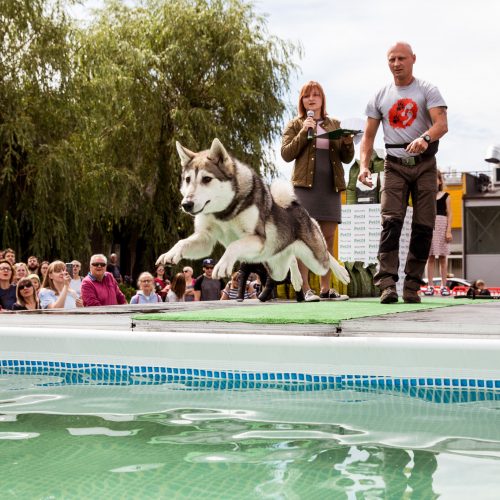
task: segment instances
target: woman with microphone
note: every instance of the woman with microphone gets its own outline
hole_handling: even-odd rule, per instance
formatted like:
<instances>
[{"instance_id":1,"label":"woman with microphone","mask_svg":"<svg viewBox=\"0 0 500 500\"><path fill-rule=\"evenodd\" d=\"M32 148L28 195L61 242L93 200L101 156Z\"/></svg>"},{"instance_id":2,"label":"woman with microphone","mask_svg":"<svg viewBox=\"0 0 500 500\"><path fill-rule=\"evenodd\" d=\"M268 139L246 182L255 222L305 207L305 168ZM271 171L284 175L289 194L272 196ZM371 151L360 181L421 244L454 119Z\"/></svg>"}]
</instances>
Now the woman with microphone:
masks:
<instances>
[{"instance_id":1,"label":"woman with microphone","mask_svg":"<svg viewBox=\"0 0 500 500\"><path fill-rule=\"evenodd\" d=\"M297 198L313 218L318 221L330 252L333 252L333 244L337 226L341 221L341 201L340 192L346 189L342 163L350 163L354 156L353 136L345 136L339 139L317 138L317 136L340 128L340 121L327 116L325 95L320 83L311 80L302 87L298 102L298 115L287 124L282 138L281 155L286 162L294 161L292 180ZM345 300L348 296L340 296L336 290L330 287L331 270L321 278L321 288L319 296L310 288L307 269L299 260L299 266L303 281L304 300L308 302L318 301L322 298L329 299Z\"/></svg>"}]
</instances>

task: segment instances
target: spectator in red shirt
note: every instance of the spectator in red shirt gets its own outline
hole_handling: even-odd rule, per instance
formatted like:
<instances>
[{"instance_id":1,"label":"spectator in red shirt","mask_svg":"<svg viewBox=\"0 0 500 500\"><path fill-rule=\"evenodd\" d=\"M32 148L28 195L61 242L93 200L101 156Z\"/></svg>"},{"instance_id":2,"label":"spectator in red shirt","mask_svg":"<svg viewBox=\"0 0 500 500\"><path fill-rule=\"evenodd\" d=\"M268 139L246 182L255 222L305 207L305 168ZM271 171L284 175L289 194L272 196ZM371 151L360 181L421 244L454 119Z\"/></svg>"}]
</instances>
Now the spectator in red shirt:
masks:
<instances>
[{"instance_id":1,"label":"spectator in red shirt","mask_svg":"<svg viewBox=\"0 0 500 500\"><path fill-rule=\"evenodd\" d=\"M90 271L87 276L83 279L81 286L81 296L85 307L94 306L104 306L122 304L127 304L126 298L119 288L117 282L111 273L106 271L107 260L105 256L101 254L96 254L91 257L90 262Z\"/></svg>"}]
</instances>

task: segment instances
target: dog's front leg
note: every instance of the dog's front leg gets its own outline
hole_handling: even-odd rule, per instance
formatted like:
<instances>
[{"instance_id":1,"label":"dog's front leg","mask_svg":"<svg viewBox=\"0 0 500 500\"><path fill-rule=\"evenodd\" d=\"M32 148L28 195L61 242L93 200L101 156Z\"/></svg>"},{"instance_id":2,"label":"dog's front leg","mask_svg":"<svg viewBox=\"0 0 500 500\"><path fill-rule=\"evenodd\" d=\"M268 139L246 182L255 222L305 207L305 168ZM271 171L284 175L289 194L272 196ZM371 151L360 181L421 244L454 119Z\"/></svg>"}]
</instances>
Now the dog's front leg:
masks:
<instances>
[{"instance_id":1,"label":"dog's front leg","mask_svg":"<svg viewBox=\"0 0 500 500\"><path fill-rule=\"evenodd\" d=\"M199 259L210 255L215 244L215 239L213 233L207 230L206 230L193 234L187 238L179 241L166 253L162 254L156 261L156 265L163 264L177 264L182 258L195 259Z\"/></svg>"},{"instance_id":2,"label":"dog's front leg","mask_svg":"<svg viewBox=\"0 0 500 500\"><path fill-rule=\"evenodd\" d=\"M236 261L251 261L258 257L261 253L264 245L261 237L254 235L249 235L233 242L228 245L225 252L215 267L212 276L216 279L222 278L231 275Z\"/></svg>"}]
</instances>

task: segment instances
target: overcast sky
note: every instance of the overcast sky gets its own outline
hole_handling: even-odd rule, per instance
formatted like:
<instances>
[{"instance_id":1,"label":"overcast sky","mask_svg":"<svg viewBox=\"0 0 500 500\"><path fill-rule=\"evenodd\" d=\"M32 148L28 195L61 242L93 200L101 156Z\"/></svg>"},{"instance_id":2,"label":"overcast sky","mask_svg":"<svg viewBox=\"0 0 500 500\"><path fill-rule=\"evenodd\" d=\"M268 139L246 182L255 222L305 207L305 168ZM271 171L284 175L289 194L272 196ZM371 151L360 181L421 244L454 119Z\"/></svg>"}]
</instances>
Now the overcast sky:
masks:
<instances>
[{"instance_id":1,"label":"overcast sky","mask_svg":"<svg viewBox=\"0 0 500 500\"><path fill-rule=\"evenodd\" d=\"M310 80L317 80L323 85L327 99L327 109L330 115L341 119L353 117L364 118L365 105L375 91L392 80L386 61L386 51L395 41L404 40L411 44L417 59L414 69L414 75L437 85L448 105L449 133L441 140L437 163L443 170L472 171L487 171L492 169L484 160L487 146L500 143L500 4L500 0L411 0L255 0L256 13L266 14L269 33L284 39L300 43L303 49L302 59L297 59L299 74L293 82L289 101L295 104L301 84ZM289 176L290 166L281 161L278 142L275 148L275 158L285 177ZM375 143L376 147L383 147L381 128ZM100 0L88 0L85 5L98 5Z\"/></svg>"},{"instance_id":2,"label":"overcast sky","mask_svg":"<svg viewBox=\"0 0 500 500\"><path fill-rule=\"evenodd\" d=\"M441 168L462 171L491 170L490 164L483 162L488 145L500 143L500 2L496 0L478 0L472 3L464 0L417 0L409 2L398 0L308 0L260 0L256 3L258 11L267 12L270 32L286 39L300 41L305 52L300 63L301 73L293 87L291 99L296 102L300 85L311 79L319 81L324 86L329 114L341 118L364 116L366 103L378 88L392 80L386 61L386 51L395 40L406 40L411 44L417 57L414 75L437 85L448 105L449 133L441 140L437 163ZM375 145L383 148L381 127Z\"/></svg>"}]
</instances>

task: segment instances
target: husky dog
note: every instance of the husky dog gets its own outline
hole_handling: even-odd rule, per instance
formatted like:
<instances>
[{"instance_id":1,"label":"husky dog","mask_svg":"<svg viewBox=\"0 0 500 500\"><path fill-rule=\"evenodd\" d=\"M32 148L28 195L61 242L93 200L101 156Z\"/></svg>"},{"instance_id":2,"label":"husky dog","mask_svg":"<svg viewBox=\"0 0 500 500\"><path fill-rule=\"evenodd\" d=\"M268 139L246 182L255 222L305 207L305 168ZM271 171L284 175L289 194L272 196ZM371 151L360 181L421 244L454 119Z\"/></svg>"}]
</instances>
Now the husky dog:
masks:
<instances>
[{"instance_id":1,"label":"husky dog","mask_svg":"<svg viewBox=\"0 0 500 500\"><path fill-rule=\"evenodd\" d=\"M214 279L230 276L237 261L265 263L271 277L276 281L284 280L290 268L292 285L296 291L301 290L302 281L297 262L298 258L315 274L324 275L330 268L341 282L349 283L349 274L328 252L325 240L318 224L295 198L292 185L284 181L274 181L269 188L252 169L230 156L220 141L215 137L209 150L196 153L189 150L177 142L176 146L183 168L181 190L183 197L181 205L185 212L195 217L195 231L191 236L176 243L169 251L158 258L156 264L177 264L182 258L200 259L210 255L218 241L227 249L213 270Z\"/></svg>"}]
</instances>

